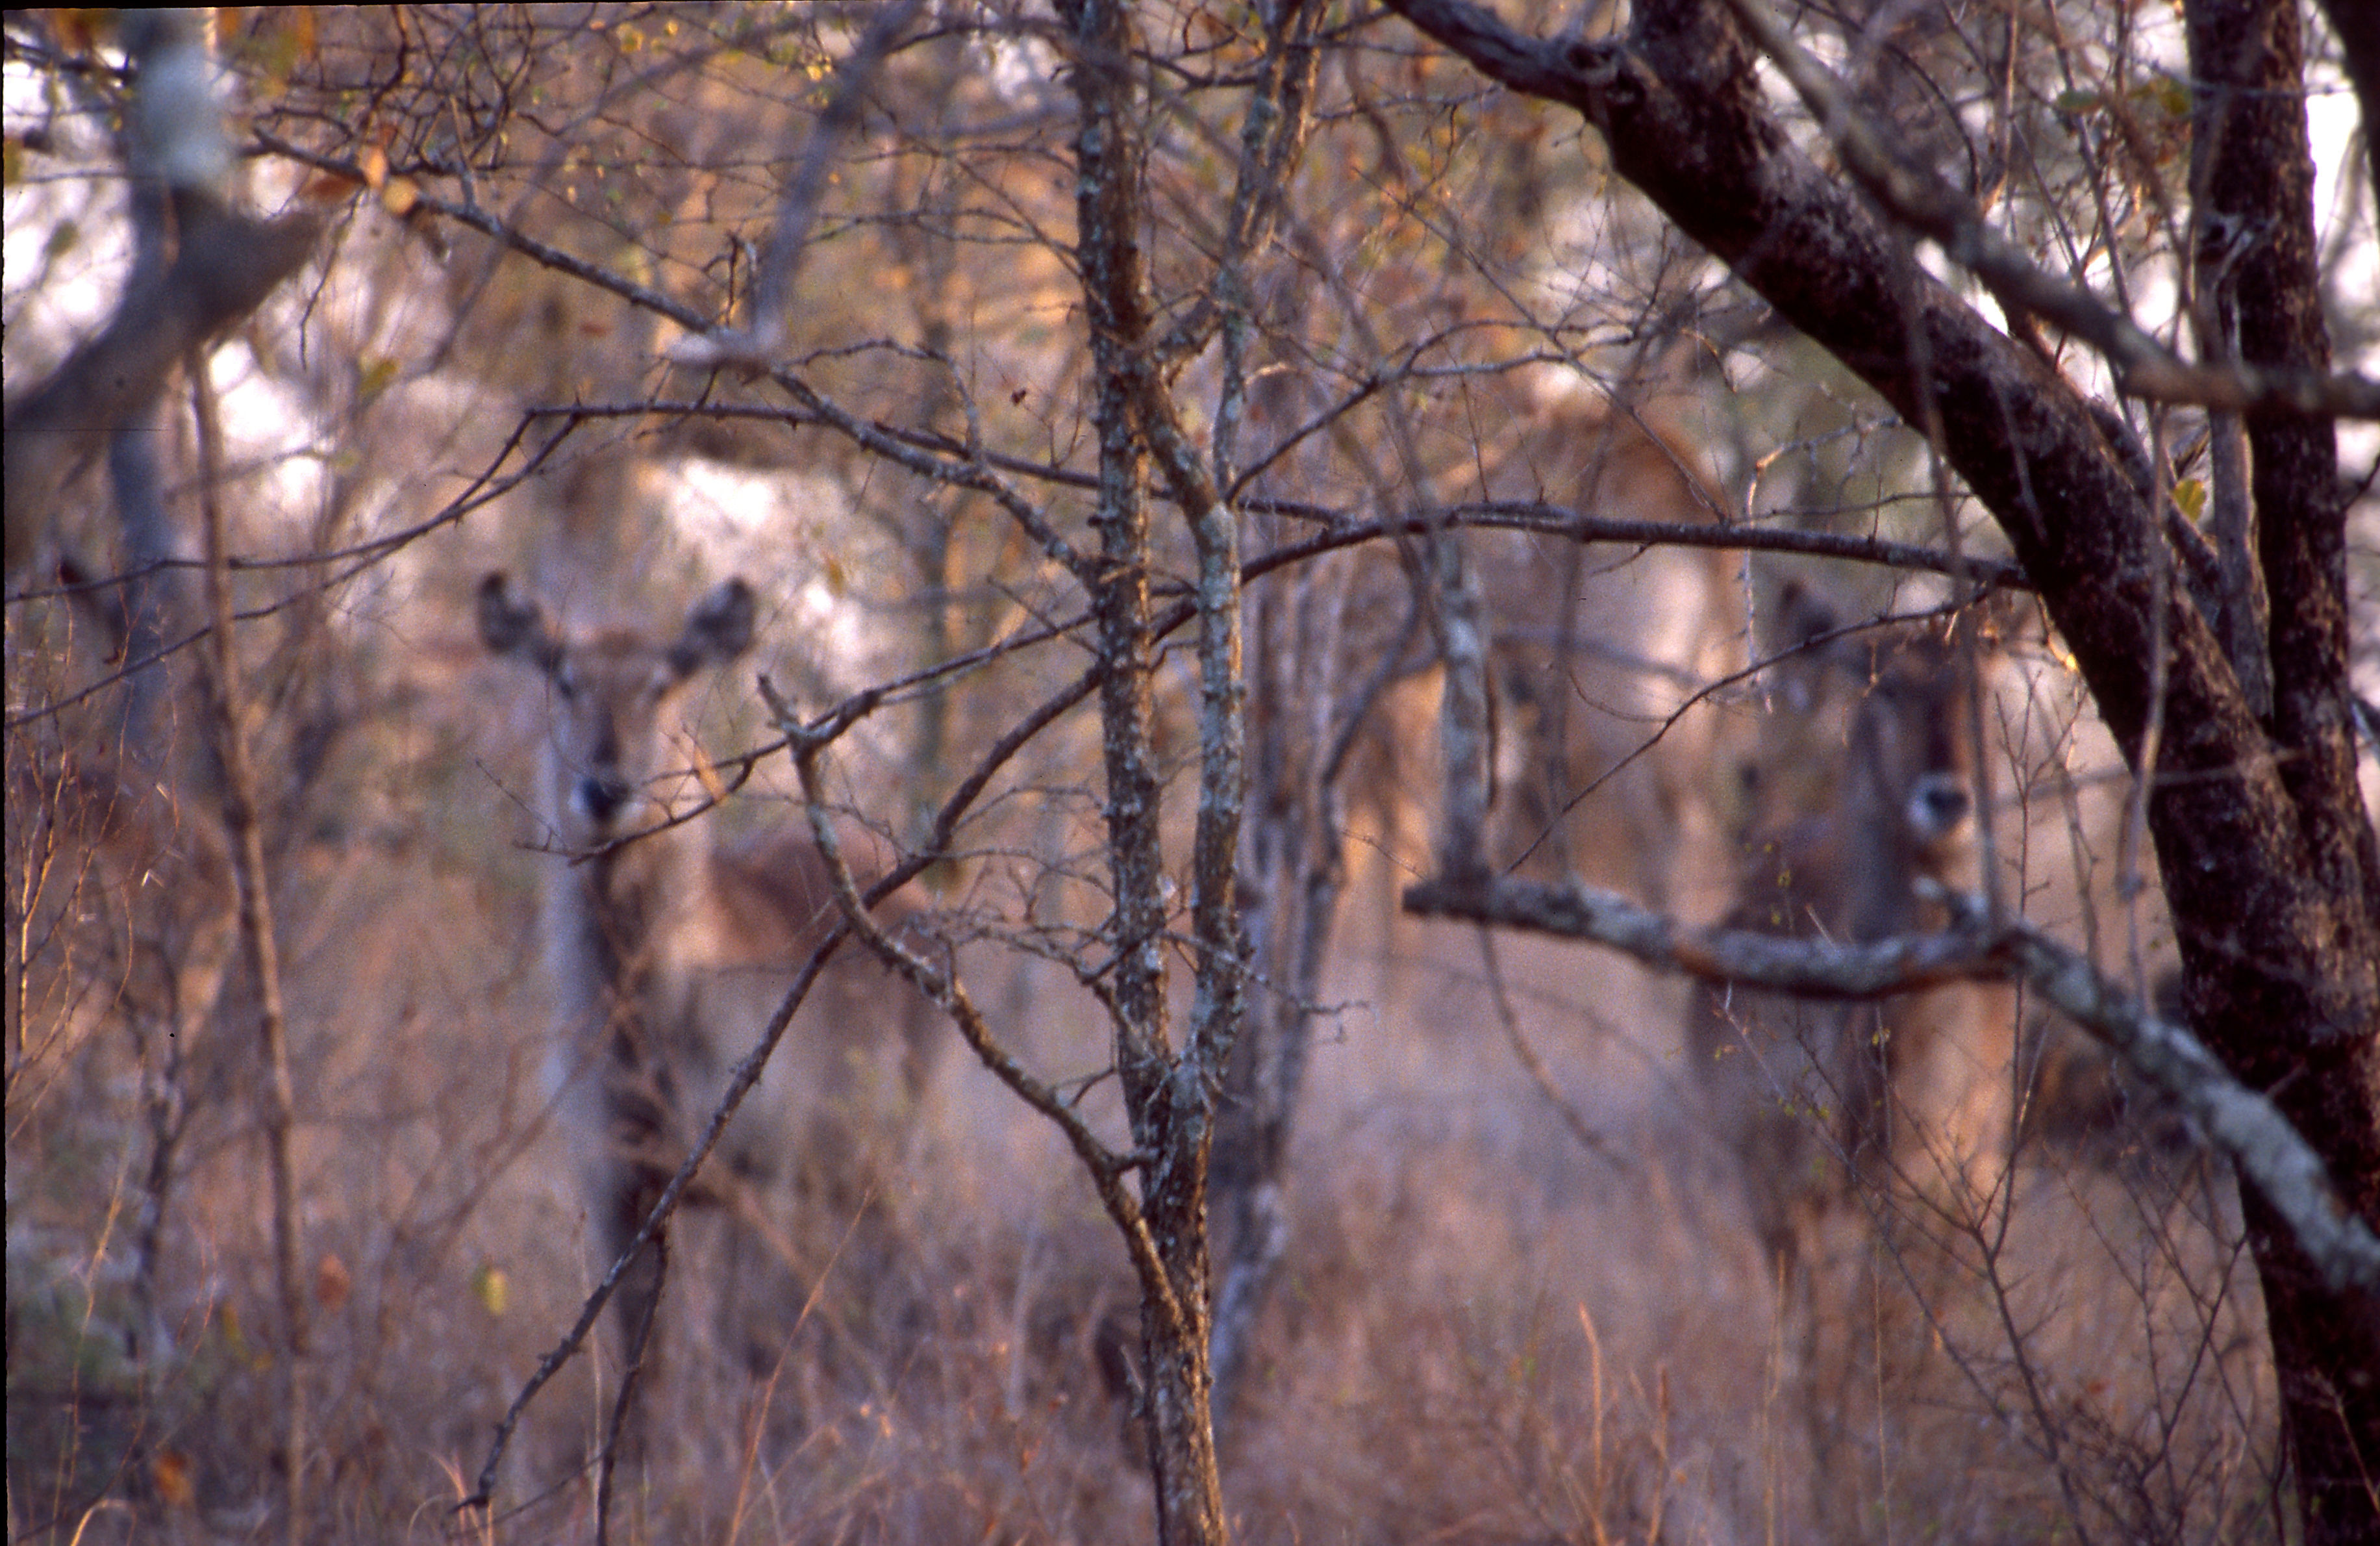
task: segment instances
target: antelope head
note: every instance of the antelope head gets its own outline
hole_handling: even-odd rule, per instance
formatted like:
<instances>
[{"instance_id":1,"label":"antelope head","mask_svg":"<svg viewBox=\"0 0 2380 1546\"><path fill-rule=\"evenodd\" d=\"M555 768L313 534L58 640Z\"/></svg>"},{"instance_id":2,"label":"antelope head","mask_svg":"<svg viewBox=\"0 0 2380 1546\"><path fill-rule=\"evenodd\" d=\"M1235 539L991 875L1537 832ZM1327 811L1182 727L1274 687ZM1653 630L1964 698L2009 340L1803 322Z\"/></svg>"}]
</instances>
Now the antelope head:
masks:
<instances>
[{"instance_id":1,"label":"antelope head","mask_svg":"<svg viewBox=\"0 0 2380 1546\"><path fill-rule=\"evenodd\" d=\"M690 683L704 670L731 663L749 649L755 632L755 592L739 578L722 582L696 603L676 638L662 643L633 630L613 629L582 639L568 639L555 630L537 603L519 594L504 573L491 573L479 587L477 613L480 639L492 652L528 663L542 674L552 688L543 815L568 847L591 847L642 823L655 780L674 761L669 744L670 712Z\"/></svg>"}]
</instances>

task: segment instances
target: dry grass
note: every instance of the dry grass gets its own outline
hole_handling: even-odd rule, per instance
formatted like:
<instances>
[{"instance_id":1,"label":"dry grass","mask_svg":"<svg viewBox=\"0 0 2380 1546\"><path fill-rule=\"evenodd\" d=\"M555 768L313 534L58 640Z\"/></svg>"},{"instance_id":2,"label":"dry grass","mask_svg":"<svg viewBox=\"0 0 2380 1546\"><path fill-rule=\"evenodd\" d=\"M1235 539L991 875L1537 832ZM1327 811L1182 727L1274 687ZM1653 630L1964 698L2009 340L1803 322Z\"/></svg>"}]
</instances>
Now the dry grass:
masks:
<instances>
[{"instance_id":1,"label":"dry grass","mask_svg":"<svg viewBox=\"0 0 2380 1546\"><path fill-rule=\"evenodd\" d=\"M1725 1168L1679 1116L1676 993L1578 951L1507 944L1501 956L1526 1029L1610 1154L1585 1150L1512 1064L1467 935L1392 921L1374 907L1351 921L1336 1030L1319 1050L1295 1163L1297 1236L1224 1447L1227 1495L1248 1541L2229 1540L2277 1538L2270 1379L2236 1217L2207 1183L2030 1160L1987 1217L1944 1221L1905 1198L1878 1228L1849 1231L1812 1287L1815 1332L1797 1333L1747 1237ZM499 1414L573 1315L589 1277L579 1208L541 1110L529 870L470 754L431 733L358 822L281 859L310 1297L314 1540L540 1542L590 1539L589 1445L611 1390L582 1358L530 1410L490 1519L455 1516ZM950 1062L880 1211L862 1225L789 1213L795 1262L730 1246L715 1214L679 1232L642 1461L621 1478L621 1541L1129 1541L1149 1536L1149 1494L1107 1367L1134 1323L1123 1259L1058 1144L981 1074ZM179 1079L185 1114L146 1311L138 1239L163 1031L143 977L125 966L141 907L25 901L40 813L12 798L7 1179L8 1504L14 1540L195 1542L255 1537L279 1492L279 1394L289 1368L276 1314L245 988L236 982ZM1094 1065L1098 1053L1037 980L998 995L1055 1065ZM123 855L64 853L49 883L85 860L95 877Z\"/></svg>"}]
</instances>

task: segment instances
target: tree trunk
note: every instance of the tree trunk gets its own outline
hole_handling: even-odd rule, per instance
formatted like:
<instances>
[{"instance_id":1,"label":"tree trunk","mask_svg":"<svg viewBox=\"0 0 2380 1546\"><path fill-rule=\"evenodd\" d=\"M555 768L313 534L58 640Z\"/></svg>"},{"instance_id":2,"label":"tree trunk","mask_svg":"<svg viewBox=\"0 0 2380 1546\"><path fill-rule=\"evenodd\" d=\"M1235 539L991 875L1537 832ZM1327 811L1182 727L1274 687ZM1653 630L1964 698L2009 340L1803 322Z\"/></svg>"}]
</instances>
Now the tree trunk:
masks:
<instances>
[{"instance_id":1,"label":"tree trunk","mask_svg":"<svg viewBox=\"0 0 2380 1546\"><path fill-rule=\"evenodd\" d=\"M1095 524L1102 560L1092 593L1103 673L1100 694L1110 864L1115 901L1109 931L1115 962L1109 999L1119 1071L1140 1166L1142 1212L1164 1280L1142 1283L1145 1423L1162 1546L1197 1546L1227 1540L1210 1415L1207 1180L1214 1088L1198 1064L1199 1033L1178 1057L1170 1045L1163 937L1166 922L1160 786L1153 750L1150 528L1143 485L1147 468L1148 313L1138 235L1142 171L1129 18L1122 6L1083 0L1063 8L1075 53L1072 79L1079 105L1077 254L1091 336L1099 463Z\"/></svg>"},{"instance_id":2,"label":"tree trunk","mask_svg":"<svg viewBox=\"0 0 2380 1546\"><path fill-rule=\"evenodd\" d=\"M2380 1216L2380 857L2358 789L2346 668L2345 516L2333 426L2325 420L2265 413L2247 420L2256 557L2272 601L2265 646L2274 685L2265 737L2279 798L2267 790L2263 813L2290 839L2272 923L2234 918L2220 864L2208 865L2184 808L2153 823L2183 946L2191 1016L2217 1052L2252 1084L2265 1090L2323 1153L2350 1203L2367 1221ZM2211 284L2242 363L2328 371L2332 354L2320 304L2299 9L2293 0L2189 0L2185 9L2196 99L2192 139L2202 307ZM2289 1236L2252 1195L2245 1212L2265 1296L2289 1443L2309 1540L2374 1539L2380 1529L2380 1298L2327 1293Z\"/></svg>"},{"instance_id":3,"label":"tree trunk","mask_svg":"<svg viewBox=\"0 0 2380 1546\"><path fill-rule=\"evenodd\" d=\"M1271 987L1250 1010L1234 1048L1218 1125L1211 1195L1225 1222L1228 1248L1218 1285L1211 1351L1219 1422L1230 1432L1257 1320L1292 1234L1286 1197L1291 1141L1345 879L1339 786L1349 699L1359 714L1369 706L1337 679L1345 653L1338 615L1343 602L1309 573L1301 584L1273 587L1249 600L1247 613L1255 634L1251 795L1255 808L1244 843L1245 922L1255 970Z\"/></svg>"}]
</instances>

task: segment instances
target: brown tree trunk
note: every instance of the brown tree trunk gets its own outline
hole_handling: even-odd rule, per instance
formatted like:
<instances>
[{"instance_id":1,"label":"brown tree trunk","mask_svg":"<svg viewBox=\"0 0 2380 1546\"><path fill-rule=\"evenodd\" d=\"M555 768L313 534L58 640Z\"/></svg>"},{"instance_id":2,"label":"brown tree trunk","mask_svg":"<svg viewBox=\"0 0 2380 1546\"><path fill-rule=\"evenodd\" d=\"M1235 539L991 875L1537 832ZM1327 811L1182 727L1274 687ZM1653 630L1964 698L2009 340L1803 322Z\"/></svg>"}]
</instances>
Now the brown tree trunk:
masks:
<instances>
[{"instance_id":1,"label":"brown tree trunk","mask_svg":"<svg viewBox=\"0 0 2380 1546\"><path fill-rule=\"evenodd\" d=\"M2192 1019L2221 1056L2275 1101L2325 1157L2350 1204L2367 1220L2380 1215L2380 857L2358 787L2346 684L2345 512L2330 422L2267 413L2247 420L2256 557L2272 601L2265 645L2274 684L2265 734L2283 797L2269 806L2269 820L2294 827L2289 889L2303 923L2276 940L2260 929L2236 943L2230 905L2192 838L2186 811L2154 824L2183 945ZM2201 308L2214 311L2243 363L2325 371L2330 367L2312 214L2313 177L2302 97L2302 34L2296 0L2190 0L2185 8L2195 93L2192 166ZM2327 1292L2289 1236L2252 1195L2245 1214L2266 1298L2289 1441L2309 1540L2374 1539L2380 1524L2380 1300Z\"/></svg>"}]
</instances>

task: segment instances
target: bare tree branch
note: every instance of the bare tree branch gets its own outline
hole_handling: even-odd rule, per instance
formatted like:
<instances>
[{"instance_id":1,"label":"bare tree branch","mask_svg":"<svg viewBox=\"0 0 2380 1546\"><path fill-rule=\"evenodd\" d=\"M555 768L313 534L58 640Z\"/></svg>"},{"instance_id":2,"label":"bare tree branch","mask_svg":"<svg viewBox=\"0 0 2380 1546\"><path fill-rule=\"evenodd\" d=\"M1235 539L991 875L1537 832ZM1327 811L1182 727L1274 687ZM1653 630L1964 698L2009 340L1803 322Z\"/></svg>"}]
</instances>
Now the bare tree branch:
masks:
<instances>
[{"instance_id":1,"label":"bare tree branch","mask_svg":"<svg viewBox=\"0 0 2380 1546\"><path fill-rule=\"evenodd\" d=\"M2178 1102L2292 1230L2303 1250L2338 1288L2380 1286L2380 1236L2344 1206L2322 1160L2268 1099L2235 1078L2189 1030L2163 1019L2109 982L2082 956L2020 921L1992 929L1978 907L1967 909L1961 925L1941 934L1906 935L1868 943L1822 943L1728 929L1694 929L1601 888L1493 876L1477 880L1433 880L1407 889L1403 907L1417 916L1452 918L1600 943L1662 971L1819 998L1864 1000L1963 980L2022 978Z\"/></svg>"},{"instance_id":2,"label":"bare tree branch","mask_svg":"<svg viewBox=\"0 0 2380 1546\"><path fill-rule=\"evenodd\" d=\"M2128 396L2242 413L2278 408L2350 419L2380 419L2380 383L2354 375L2331 376L2256 367L2236 359L2215 365L2182 360L2128 318L2109 310L2082 289L2043 274L2018 248L1991 228L1973 202L1935 176L1908 163L1869 125L1824 67L1799 47L1763 0L1726 0L1739 19L1793 84L1862 188L1897 220L1938 242L1953 260L1973 272L2003 306L2043 317L2099 348L2114 368L2119 390Z\"/></svg>"},{"instance_id":3,"label":"bare tree branch","mask_svg":"<svg viewBox=\"0 0 2380 1546\"><path fill-rule=\"evenodd\" d=\"M680 362L699 368L735 365L761 371L774 364L790 332L789 316L801 255L818 214L834 154L860 120L864 100L882 63L922 6L922 0L902 0L880 7L852 53L836 69L836 85L824 112L811 127L799 156L789 157L797 170L783 197L755 285L750 320L744 329L723 328L681 341L670 355Z\"/></svg>"}]
</instances>

